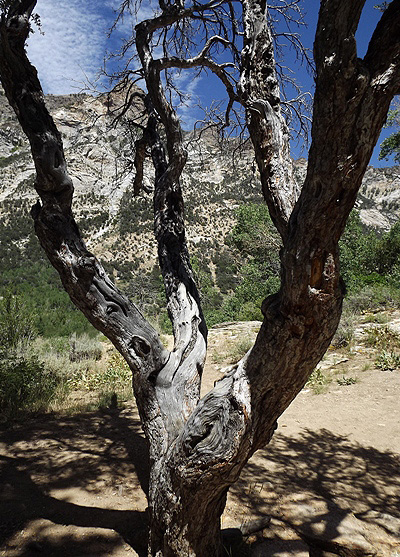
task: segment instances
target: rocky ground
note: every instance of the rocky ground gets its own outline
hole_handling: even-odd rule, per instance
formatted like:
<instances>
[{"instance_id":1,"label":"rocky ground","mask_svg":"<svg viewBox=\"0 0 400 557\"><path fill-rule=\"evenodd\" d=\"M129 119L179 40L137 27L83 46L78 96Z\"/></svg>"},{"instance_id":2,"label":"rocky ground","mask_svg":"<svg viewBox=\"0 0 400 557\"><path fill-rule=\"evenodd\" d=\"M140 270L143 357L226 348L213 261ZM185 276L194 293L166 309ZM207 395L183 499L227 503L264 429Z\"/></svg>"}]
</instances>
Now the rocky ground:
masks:
<instances>
[{"instance_id":1,"label":"rocky ground","mask_svg":"<svg viewBox=\"0 0 400 557\"><path fill-rule=\"evenodd\" d=\"M239 529L247 534L246 543L230 553L255 557L366 556L399 557L400 551L400 370L386 371L375 366L380 350L367 345L366 339L374 327L400 331L400 313L391 313L379 317L371 316L358 326L351 348L331 349L310 382L279 420L279 427L270 445L257 453L248 463L239 481L231 490L221 524L233 540ZM146 448L135 407L128 406L123 409L67 415L41 416L1 432L0 455L1 480L0 501L0 555L5 557L52 556L60 557L145 555L145 536L144 523L147 485ZM223 325L210 331L210 353L205 372L204 391L208 389L235 357L248 347L257 330L257 323Z\"/></svg>"}]
</instances>

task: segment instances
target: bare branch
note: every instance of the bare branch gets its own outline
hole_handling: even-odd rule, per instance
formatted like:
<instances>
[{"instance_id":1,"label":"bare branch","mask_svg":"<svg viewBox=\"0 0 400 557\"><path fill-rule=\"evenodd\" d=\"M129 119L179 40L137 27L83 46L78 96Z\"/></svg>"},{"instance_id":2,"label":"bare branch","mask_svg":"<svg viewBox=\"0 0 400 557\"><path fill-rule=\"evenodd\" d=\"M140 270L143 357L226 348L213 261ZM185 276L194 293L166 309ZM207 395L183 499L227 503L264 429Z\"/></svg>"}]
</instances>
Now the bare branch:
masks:
<instances>
[{"instance_id":1,"label":"bare branch","mask_svg":"<svg viewBox=\"0 0 400 557\"><path fill-rule=\"evenodd\" d=\"M268 205L272 220L285 242L288 222L298 194L298 188L292 175L288 144L288 130L280 112L280 95L279 86L275 70L275 61L272 36L269 28L266 8L260 0L242 0L245 26L245 35L242 56L241 74L239 87L241 100L246 109L248 117L248 128L253 144L260 173L264 196Z\"/></svg>"},{"instance_id":2,"label":"bare branch","mask_svg":"<svg viewBox=\"0 0 400 557\"><path fill-rule=\"evenodd\" d=\"M399 45L400 41L400 4L399 0L393 0L384 11L380 21L377 26L371 39L364 61L370 71L373 84L377 90L390 89L394 94L400 94L400 72L399 55L400 49Z\"/></svg>"}]
</instances>

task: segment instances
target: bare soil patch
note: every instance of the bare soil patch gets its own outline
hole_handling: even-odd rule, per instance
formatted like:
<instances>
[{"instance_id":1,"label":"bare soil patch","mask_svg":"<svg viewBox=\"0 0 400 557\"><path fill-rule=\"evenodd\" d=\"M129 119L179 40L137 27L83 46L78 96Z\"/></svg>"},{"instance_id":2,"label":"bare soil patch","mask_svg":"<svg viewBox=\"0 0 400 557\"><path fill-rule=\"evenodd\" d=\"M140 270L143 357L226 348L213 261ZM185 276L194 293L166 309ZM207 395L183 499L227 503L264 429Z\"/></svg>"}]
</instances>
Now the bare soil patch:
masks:
<instances>
[{"instance_id":1,"label":"bare soil patch","mask_svg":"<svg viewBox=\"0 0 400 557\"><path fill-rule=\"evenodd\" d=\"M247 539L247 545L240 550L259 557L274 556L308 557L311 546L311 554L366 555L371 546L370 554L395 557L400 554L400 370L386 371L376 368L376 350L364 346L363 337L367 325L358 328L353 350L331 350L321 365L322 375L332 381L323 386L324 393L316 395L310 385L305 388L280 419L278 429L270 445L254 455L231 491L223 518L223 528L254 529L256 519L269 519L269 525ZM6 557L54 556L61 557L146 555L146 492L148 483L147 448L135 406L131 404L122 409L81 413L70 416L59 414L39 416L0 431L0 555ZM205 371L204 392L208 390L230 364L230 356L235 350L244 349L256 333L257 323L225 325L210 332L210 353ZM343 549L347 538L357 546L352 554ZM394 328L398 327L400 314L392 314L390 318ZM332 553L332 539L336 544Z\"/></svg>"}]
</instances>

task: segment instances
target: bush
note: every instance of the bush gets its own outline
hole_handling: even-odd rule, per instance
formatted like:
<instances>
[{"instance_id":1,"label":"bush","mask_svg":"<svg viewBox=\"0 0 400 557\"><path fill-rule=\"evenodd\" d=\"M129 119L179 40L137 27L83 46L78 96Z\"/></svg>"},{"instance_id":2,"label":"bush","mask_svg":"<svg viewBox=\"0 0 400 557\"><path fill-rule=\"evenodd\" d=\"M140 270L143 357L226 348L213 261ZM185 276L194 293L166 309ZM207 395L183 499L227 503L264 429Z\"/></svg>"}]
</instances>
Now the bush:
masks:
<instances>
[{"instance_id":1,"label":"bush","mask_svg":"<svg viewBox=\"0 0 400 557\"><path fill-rule=\"evenodd\" d=\"M65 382L62 377L50 369L46 368L44 364L34 355L30 356L13 354L11 353L7 357L0 360L0 405L2 418L6 420L17 417L21 412L26 411L34 412L48 409L49 404L61 395L65 394Z\"/></svg>"},{"instance_id":2,"label":"bush","mask_svg":"<svg viewBox=\"0 0 400 557\"><path fill-rule=\"evenodd\" d=\"M366 339L365 341L367 345L375 348L386 349L400 348L400 334L393 330L388 326L376 326L368 328L365 332L366 334Z\"/></svg>"},{"instance_id":3,"label":"bush","mask_svg":"<svg viewBox=\"0 0 400 557\"><path fill-rule=\"evenodd\" d=\"M377 258L378 238L375 232L368 232L362 223L358 212L353 210L350 215L343 234L339 243L340 251L340 257L341 273L347 288L350 292L355 291L367 284L372 284L377 282L383 278L378 275L376 264Z\"/></svg>"},{"instance_id":4,"label":"bush","mask_svg":"<svg viewBox=\"0 0 400 557\"><path fill-rule=\"evenodd\" d=\"M376 366L383 371L392 371L400 367L400 355L392 351L383 350L379 355L376 361Z\"/></svg>"},{"instance_id":5,"label":"bush","mask_svg":"<svg viewBox=\"0 0 400 557\"><path fill-rule=\"evenodd\" d=\"M76 368L68 373L68 383L71 388L79 390L97 391L100 397L108 398L114 395L127 399L132 397L132 373L127 363L119 353L114 352L108 361L106 367L102 366L93 367L91 370L84 366L75 364Z\"/></svg>"},{"instance_id":6,"label":"bush","mask_svg":"<svg viewBox=\"0 0 400 557\"><path fill-rule=\"evenodd\" d=\"M331 378L324 374L320 368L315 368L307 380L306 387L311 388L314 394L321 394L326 392L330 383L331 383Z\"/></svg>"},{"instance_id":7,"label":"bush","mask_svg":"<svg viewBox=\"0 0 400 557\"><path fill-rule=\"evenodd\" d=\"M385 308L397 308L400 304L400 291L393 287L390 287L379 284L364 287L355 292L350 292L345 301L345 308L350 311L356 313L361 313L365 311L370 311L381 310Z\"/></svg>"},{"instance_id":8,"label":"bush","mask_svg":"<svg viewBox=\"0 0 400 557\"><path fill-rule=\"evenodd\" d=\"M355 318L353 313L347 312L343 312L339 325L332 341L332 345L336 348L340 348L344 347L349 346L354 336L354 330Z\"/></svg>"},{"instance_id":9,"label":"bush","mask_svg":"<svg viewBox=\"0 0 400 557\"><path fill-rule=\"evenodd\" d=\"M61 376L44 364L32 351L32 341L35 335L32 323L33 318L19 296L12 295L10 291L5 291L0 301L0 413L3 420L7 420L15 417L22 411L36 411L46 409L50 403L63 392L65 384Z\"/></svg>"},{"instance_id":10,"label":"bush","mask_svg":"<svg viewBox=\"0 0 400 557\"><path fill-rule=\"evenodd\" d=\"M0 354L4 354L11 350L16 349L18 345L25 344L29 342L35 335L33 324L33 317L27 310L20 297L13 295L10 290L5 290L0 300Z\"/></svg>"}]
</instances>

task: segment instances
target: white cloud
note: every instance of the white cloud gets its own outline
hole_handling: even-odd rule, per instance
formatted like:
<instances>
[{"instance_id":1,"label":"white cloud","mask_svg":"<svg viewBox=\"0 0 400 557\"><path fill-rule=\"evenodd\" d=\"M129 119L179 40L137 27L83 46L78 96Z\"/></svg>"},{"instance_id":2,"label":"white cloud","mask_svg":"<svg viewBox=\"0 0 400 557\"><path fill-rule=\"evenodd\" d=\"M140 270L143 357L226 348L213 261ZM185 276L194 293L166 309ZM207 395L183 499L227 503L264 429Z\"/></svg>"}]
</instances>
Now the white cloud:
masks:
<instances>
[{"instance_id":1,"label":"white cloud","mask_svg":"<svg viewBox=\"0 0 400 557\"><path fill-rule=\"evenodd\" d=\"M29 38L27 51L31 61L37 68L43 89L46 93L61 94L75 92L81 88L86 79L93 80L101 67L104 55L106 42L106 32L110 23L100 11L98 2L87 0L70 0L64 3L57 0L38 0L36 11L40 16L44 36L37 31Z\"/></svg>"},{"instance_id":2,"label":"white cloud","mask_svg":"<svg viewBox=\"0 0 400 557\"><path fill-rule=\"evenodd\" d=\"M37 30L29 37L27 50L29 58L36 67L45 93L66 94L83 89L87 80L94 82L102 66L107 46L118 48L116 42L131 31L136 22L151 16L157 8L154 1L145 0L139 7L136 21L128 16L119 25L111 45L107 45L107 33L115 18L114 10L120 6L118 0L105 0L101 2L94 0L70 0L64 3L57 0L38 0L36 10L40 17L43 35ZM177 84L186 97L182 104L177 97L173 99L178 105L178 113L185 127L191 128L196 120L196 106L199 101L197 92L201 79L194 76L194 72L176 72L174 77ZM163 54L159 46L154 52L155 56Z\"/></svg>"}]
</instances>

